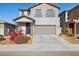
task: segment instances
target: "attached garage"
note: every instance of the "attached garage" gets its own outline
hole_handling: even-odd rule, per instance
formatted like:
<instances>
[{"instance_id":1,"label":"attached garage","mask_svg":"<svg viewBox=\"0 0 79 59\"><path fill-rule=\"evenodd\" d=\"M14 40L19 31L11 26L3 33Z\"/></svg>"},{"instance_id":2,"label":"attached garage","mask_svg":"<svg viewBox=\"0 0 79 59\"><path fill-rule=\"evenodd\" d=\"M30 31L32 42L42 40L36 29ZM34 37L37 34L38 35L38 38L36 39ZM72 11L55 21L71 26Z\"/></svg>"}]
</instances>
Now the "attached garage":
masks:
<instances>
[{"instance_id":1,"label":"attached garage","mask_svg":"<svg viewBox=\"0 0 79 59\"><path fill-rule=\"evenodd\" d=\"M38 25L34 26L34 35L55 35L56 33L56 26L54 25L39 25L37 26Z\"/></svg>"}]
</instances>

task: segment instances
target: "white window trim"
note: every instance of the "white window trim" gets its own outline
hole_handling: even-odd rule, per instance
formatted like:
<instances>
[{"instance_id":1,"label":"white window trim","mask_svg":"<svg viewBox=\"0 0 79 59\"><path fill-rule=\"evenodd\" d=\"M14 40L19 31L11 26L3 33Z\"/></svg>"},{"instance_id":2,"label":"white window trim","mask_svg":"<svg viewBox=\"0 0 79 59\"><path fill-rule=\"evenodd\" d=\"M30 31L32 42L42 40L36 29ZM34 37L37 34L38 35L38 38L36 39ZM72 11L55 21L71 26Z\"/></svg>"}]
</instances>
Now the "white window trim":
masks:
<instances>
[{"instance_id":1,"label":"white window trim","mask_svg":"<svg viewBox=\"0 0 79 59\"><path fill-rule=\"evenodd\" d=\"M55 17L55 10L52 9L47 9L46 13L46 17ZM48 13L50 11L48 10L52 10L52 14ZM49 14L49 15L48 16L48 14Z\"/></svg>"},{"instance_id":2,"label":"white window trim","mask_svg":"<svg viewBox=\"0 0 79 59\"><path fill-rule=\"evenodd\" d=\"M42 10L40 9L36 9L35 12L35 17L42 17ZM37 13L37 10L40 10L40 13Z\"/></svg>"}]
</instances>

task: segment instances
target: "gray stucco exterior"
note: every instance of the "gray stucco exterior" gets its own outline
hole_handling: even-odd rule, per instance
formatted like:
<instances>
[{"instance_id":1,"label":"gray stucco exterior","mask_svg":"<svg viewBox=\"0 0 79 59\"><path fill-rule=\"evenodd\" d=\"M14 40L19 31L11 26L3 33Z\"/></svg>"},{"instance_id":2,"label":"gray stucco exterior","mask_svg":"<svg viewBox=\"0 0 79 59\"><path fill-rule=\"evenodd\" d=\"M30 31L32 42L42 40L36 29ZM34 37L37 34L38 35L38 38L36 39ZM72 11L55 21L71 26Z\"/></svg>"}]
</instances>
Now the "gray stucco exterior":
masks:
<instances>
[{"instance_id":1,"label":"gray stucco exterior","mask_svg":"<svg viewBox=\"0 0 79 59\"><path fill-rule=\"evenodd\" d=\"M26 18L24 20L23 18L16 20L17 23L22 22L27 23L27 19L28 19L29 23L33 24L32 25L31 31L33 35L59 35L61 31L60 24L60 18L58 17L59 13L59 8L58 8L54 6L52 6L46 3L42 3L38 5L31 8L29 8L29 11L27 10L22 11L24 12L24 17L25 16L27 16L32 18L36 21L34 23L29 21L31 19ZM46 17L46 13L48 9L52 9L54 11L54 15L56 16L53 17ZM42 17L35 17L36 8L37 9L41 9L42 15ZM21 15L19 16L23 16L23 14ZM22 12L21 10L20 14ZM29 14L28 15L28 13L29 13ZM26 27L26 26L25 25L25 27Z\"/></svg>"}]
</instances>

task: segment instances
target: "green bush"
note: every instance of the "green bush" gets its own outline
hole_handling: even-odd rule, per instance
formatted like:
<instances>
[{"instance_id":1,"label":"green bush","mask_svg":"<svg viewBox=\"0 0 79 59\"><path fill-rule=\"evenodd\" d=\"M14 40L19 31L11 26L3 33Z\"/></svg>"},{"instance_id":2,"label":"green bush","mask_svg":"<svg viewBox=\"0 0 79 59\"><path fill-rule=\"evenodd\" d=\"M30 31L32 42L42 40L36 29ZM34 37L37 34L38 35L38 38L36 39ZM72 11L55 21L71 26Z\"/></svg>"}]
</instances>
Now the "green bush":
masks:
<instances>
[{"instance_id":1,"label":"green bush","mask_svg":"<svg viewBox=\"0 0 79 59\"><path fill-rule=\"evenodd\" d=\"M30 37L19 35L15 38L15 43L17 44L21 44L28 43L28 41L30 38Z\"/></svg>"}]
</instances>

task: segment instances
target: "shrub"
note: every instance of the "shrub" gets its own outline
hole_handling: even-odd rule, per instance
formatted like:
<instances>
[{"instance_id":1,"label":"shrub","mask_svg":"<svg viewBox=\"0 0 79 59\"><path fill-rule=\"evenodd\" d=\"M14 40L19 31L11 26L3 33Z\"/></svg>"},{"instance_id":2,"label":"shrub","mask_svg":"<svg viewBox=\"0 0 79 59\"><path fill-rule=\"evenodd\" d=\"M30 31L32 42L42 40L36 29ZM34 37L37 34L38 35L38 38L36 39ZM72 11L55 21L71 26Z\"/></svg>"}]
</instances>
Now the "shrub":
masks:
<instances>
[{"instance_id":1,"label":"shrub","mask_svg":"<svg viewBox=\"0 0 79 59\"><path fill-rule=\"evenodd\" d=\"M22 35L23 35L22 30L16 32L12 31L14 32L9 32L9 34L8 34L10 38L9 37L10 41L15 41L13 40L17 37L15 36Z\"/></svg>"},{"instance_id":2,"label":"shrub","mask_svg":"<svg viewBox=\"0 0 79 59\"><path fill-rule=\"evenodd\" d=\"M21 44L28 43L28 40L31 38L27 36L18 35L17 37L16 35L15 42L17 44Z\"/></svg>"},{"instance_id":3,"label":"shrub","mask_svg":"<svg viewBox=\"0 0 79 59\"><path fill-rule=\"evenodd\" d=\"M10 38L8 38L12 41L14 41L15 37L17 36L16 32L10 32L9 34Z\"/></svg>"}]
</instances>

